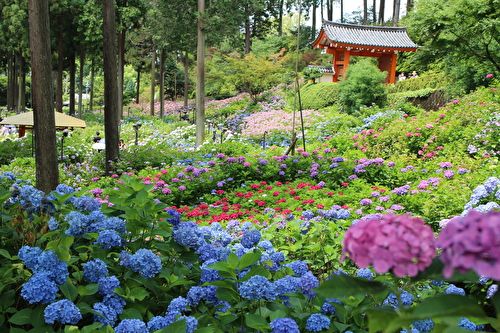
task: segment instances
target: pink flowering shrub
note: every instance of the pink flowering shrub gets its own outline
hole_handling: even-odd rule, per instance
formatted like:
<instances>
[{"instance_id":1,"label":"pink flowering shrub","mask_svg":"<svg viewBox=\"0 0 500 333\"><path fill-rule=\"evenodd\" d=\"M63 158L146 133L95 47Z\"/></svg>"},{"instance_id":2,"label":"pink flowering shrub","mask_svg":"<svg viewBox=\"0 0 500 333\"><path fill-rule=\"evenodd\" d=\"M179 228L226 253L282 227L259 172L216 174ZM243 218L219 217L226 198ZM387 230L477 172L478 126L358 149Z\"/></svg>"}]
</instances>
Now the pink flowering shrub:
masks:
<instances>
[{"instance_id":1,"label":"pink flowering shrub","mask_svg":"<svg viewBox=\"0 0 500 333\"><path fill-rule=\"evenodd\" d=\"M343 252L353 260L358 267L363 268L372 265L377 273L384 273L391 271L398 277L408 276L413 277L430 265L435 255L435 241L432 229L423 220L407 215L394 215L382 215L363 220L351 226L345 234Z\"/></svg>"},{"instance_id":2,"label":"pink flowering shrub","mask_svg":"<svg viewBox=\"0 0 500 333\"><path fill-rule=\"evenodd\" d=\"M449 221L441 232L437 242L437 246L442 249L441 260L445 265L443 275L447 278L451 277L455 270L462 272L473 269L479 275L491 278L496 280L500 280L500 212L490 212L483 214L476 211L471 211L465 216L456 217Z\"/></svg>"},{"instance_id":3,"label":"pink flowering shrub","mask_svg":"<svg viewBox=\"0 0 500 333\"><path fill-rule=\"evenodd\" d=\"M258 112L246 118L246 122L242 131L242 136L262 136L266 132L276 131L287 132L292 132L293 113L280 110L270 110L272 111ZM305 126L311 125L315 120L317 121L320 117L320 112L313 110L304 110L303 113ZM300 131L300 116L298 112L296 115L296 130Z\"/></svg>"}]
</instances>

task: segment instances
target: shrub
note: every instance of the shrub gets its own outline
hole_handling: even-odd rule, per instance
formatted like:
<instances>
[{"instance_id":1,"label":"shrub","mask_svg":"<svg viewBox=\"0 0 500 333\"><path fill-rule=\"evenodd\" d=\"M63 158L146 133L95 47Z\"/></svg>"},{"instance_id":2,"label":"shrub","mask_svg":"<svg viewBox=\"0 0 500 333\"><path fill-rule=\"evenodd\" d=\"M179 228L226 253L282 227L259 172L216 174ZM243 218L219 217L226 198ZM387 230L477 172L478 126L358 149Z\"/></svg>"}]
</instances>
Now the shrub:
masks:
<instances>
[{"instance_id":1,"label":"shrub","mask_svg":"<svg viewBox=\"0 0 500 333\"><path fill-rule=\"evenodd\" d=\"M382 72L373 64L367 60L363 60L349 67L346 78L346 79L339 83L339 101L345 111L349 113L354 113L363 105L367 106L373 104L383 106L386 102L387 98L387 94L384 83L386 74Z\"/></svg>"},{"instance_id":2,"label":"shrub","mask_svg":"<svg viewBox=\"0 0 500 333\"><path fill-rule=\"evenodd\" d=\"M326 82L321 82L323 83L309 84L304 86L301 90L301 100L303 109L320 109L332 105L338 101L338 95L339 93L337 84Z\"/></svg>"}]
</instances>

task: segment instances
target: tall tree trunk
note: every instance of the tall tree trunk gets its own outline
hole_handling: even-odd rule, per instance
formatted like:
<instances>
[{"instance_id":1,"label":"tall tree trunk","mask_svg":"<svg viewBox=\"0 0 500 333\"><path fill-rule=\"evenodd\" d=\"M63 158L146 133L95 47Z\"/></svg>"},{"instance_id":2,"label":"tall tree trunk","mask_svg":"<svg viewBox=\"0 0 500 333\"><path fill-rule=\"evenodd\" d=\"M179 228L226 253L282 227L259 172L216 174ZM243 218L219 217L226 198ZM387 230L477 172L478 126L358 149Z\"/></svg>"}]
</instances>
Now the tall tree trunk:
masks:
<instances>
[{"instance_id":1,"label":"tall tree trunk","mask_svg":"<svg viewBox=\"0 0 500 333\"><path fill-rule=\"evenodd\" d=\"M379 18L378 23L383 25L385 22L385 0L380 0L379 14Z\"/></svg>"},{"instance_id":2,"label":"tall tree trunk","mask_svg":"<svg viewBox=\"0 0 500 333\"><path fill-rule=\"evenodd\" d=\"M333 19L333 1L335 0L326 0L327 2L327 19L330 21L334 20Z\"/></svg>"},{"instance_id":3,"label":"tall tree trunk","mask_svg":"<svg viewBox=\"0 0 500 333\"><path fill-rule=\"evenodd\" d=\"M14 62L13 83L13 102L14 102L13 106L14 106L13 110L18 110L19 100L19 78L20 68L19 53L16 53L14 57Z\"/></svg>"},{"instance_id":4,"label":"tall tree trunk","mask_svg":"<svg viewBox=\"0 0 500 333\"><path fill-rule=\"evenodd\" d=\"M75 52L73 49L70 53L69 64L70 85L69 92L69 115L75 115L75 96L76 88L75 90L76 72L76 57Z\"/></svg>"},{"instance_id":5,"label":"tall tree trunk","mask_svg":"<svg viewBox=\"0 0 500 333\"><path fill-rule=\"evenodd\" d=\"M205 128L205 57L205 28L204 24L205 0L198 0L198 11L197 34L197 73L196 96L196 146L200 146L204 142Z\"/></svg>"},{"instance_id":6,"label":"tall tree trunk","mask_svg":"<svg viewBox=\"0 0 500 333\"><path fill-rule=\"evenodd\" d=\"M407 0L407 14L413 9L414 1L412 0Z\"/></svg>"},{"instance_id":7,"label":"tall tree trunk","mask_svg":"<svg viewBox=\"0 0 500 333\"><path fill-rule=\"evenodd\" d=\"M251 26L250 17L248 13L245 19L245 42L244 53L246 54L250 53L251 49Z\"/></svg>"},{"instance_id":8,"label":"tall tree trunk","mask_svg":"<svg viewBox=\"0 0 500 333\"><path fill-rule=\"evenodd\" d=\"M316 36L316 29L317 13L316 15L317 7L317 0L315 0L313 1L312 12L312 26L311 39L314 40Z\"/></svg>"},{"instance_id":9,"label":"tall tree trunk","mask_svg":"<svg viewBox=\"0 0 500 333\"><path fill-rule=\"evenodd\" d=\"M284 4L284 0L280 0L279 3L279 9L278 26L278 35L281 36L282 36L283 30L283 20Z\"/></svg>"},{"instance_id":10,"label":"tall tree trunk","mask_svg":"<svg viewBox=\"0 0 500 333\"><path fill-rule=\"evenodd\" d=\"M79 67L79 82L78 87L79 94L78 103L78 114L81 118L82 117L83 113L83 78L84 74L85 54L82 48L80 52Z\"/></svg>"},{"instance_id":11,"label":"tall tree trunk","mask_svg":"<svg viewBox=\"0 0 500 333\"><path fill-rule=\"evenodd\" d=\"M12 54L8 59L8 67L7 71L8 73L7 94L7 109L11 112L14 108L14 102L15 80L15 69L14 71L15 64L14 57Z\"/></svg>"},{"instance_id":12,"label":"tall tree trunk","mask_svg":"<svg viewBox=\"0 0 500 333\"><path fill-rule=\"evenodd\" d=\"M155 89L156 73L155 69L156 61L156 50L154 47L151 62L151 93L150 98L151 96L150 103L150 115L154 117L155 111Z\"/></svg>"},{"instance_id":13,"label":"tall tree trunk","mask_svg":"<svg viewBox=\"0 0 500 333\"><path fill-rule=\"evenodd\" d=\"M135 103L139 104L140 100L140 85L141 73L141 69L140 65L137 69L136 89L136 94Z\"/></svg>"},{"instance_id":14,"label":"tall tree trunk","mask_svg":"<svg viewBox=\"0 0 500 333\"><path fill-rule=\"evenodd\" d=\"M320 0L320 4L321 10L320 8L321 18L322 23L324 20L324 0Z\"/></svg>"},{"instance_id":15,"label":"tall tree trunk","mask_svg":"<svg viewBox=\"0 0 500 333\"><path fill-rule=\"evenodd\" d=\"M106 173L109 174L112 170L112 163L119 159L119 136L118 125L119 121L118 98L117 64L116 61L116 25L115 0L103 0L103 11L104 23L103 27L104 53L104 96L105 108L104 112L105 120L106 159Z\"/></svg>"},{"instance_id":16,"label":"tall tree trunk","mask_svg":"<svg viewBox=\"0 0 500 333\"><path fill-rule=\"evenodd\" d=\"M372 12L373 16L373 24L376 24L377 22L377 9L376 9L377 7L376 0L373 0Z\"/></svg>"},{"instance_id":17,"label":"tall tree trunk","mask_svg":"<svg viewBox=\"0 0 500 333\"><path fill-rule=\"evenodd\" d=\"M119 33L118 40L119 55L118 74L118 107L120 118L123 118L123 104L124 82L124 78L125 56L125 45L126 31L124 30ZM126 0L125 3L126 6Z\"/></svg>"},{"instance_id":18,"label":"tall tree trunk","mask_svg":"<svg viewBox=\"0 0 500 333\"><path fill-rule=\"evenodd\" d=\"M160 106L160 118L163 118L164 114L164 89L165 63L165 51L163 47L160 52L160 72L159 70L160 78L159 86L160 92L159 91Z\"/></svg>"},{"instance_id":19,"label":"tall tree trunk","mask_svg":"<svg viewBox=\"0 0 500 333\"><path fill-rule=\"evenodd\" d=\"M52 80L51 76L52 64L50 37L49 10L49 0L29 0L29 36L31 57L32 79L32 86L34 117L35 151L36 173L36 184L39 189L47 193L55 188L58 183L58 170L56 150L56 141L55 118L53 109L52 92Z\"/></svg>"},{"instance_id":20,"label":"tall tree trunk","mask_svg":"<svg viewBox=\"0 0 500 333\"><path fill-rule=\"evenodd\" d=\"M340 17L341 23L344 23L344 4L343 0L340 0Z\"/></svg>"},{"instance_id":21,"label":"tall tree trunk","mask_svg":"<svg viewBox=\"0 0 500 333\"><path fill-rule=\"evenodd\" d=\"M368 0L363 0L363 24L366 25L368 24Z\"/></svg>"},{"instance_id":22,"label":"tall tree trunk","mask_svg":"<svg viewBox=\"0 0 500 333\"><path fill-rule=\"evenodd\" d=\"M63 89L64 67L64 37L62 29L62 25L61 25L58 32L57 37L57 45L58 63L58 67L56 93L56 111L63 113ZM59 18L59 23L62 24L62 17Z\"/></svg>"},{"instance_id":23,"label":"tall tree trunk","mask_svg":"<svg viewBox=\"0 0 500 333\"><path fill-rule=\"evenodd\" d=\"M400 12L400 4L401 6L400 0L394 0L393 11L393 26L397 26L399 22Z\"/></svg>"},{"instance_id":24,"label":"tall tree trunk","mask_svg":"<svg viewBox=\"0 0 500 333\"><path fill-rule=\"evenodd\" d=\"M18 96L17 100L16 113L20 113L25 111L25 91L26 93L25 86L25 62L23 56L19 53L17 56L18 61L19 65L18 78Z\"/></svg>"},{"instance_id":25,"label":"tall tree trunk","mask_svg":"<svg viewBox=\"0 0 500 333\"><path fill-rule=\"evenodd\" d=\"M189 62L188 53L189 52L185 51L183 64L184 62L184 86L183 99L183 103L184 107L188 107L188 102L189 82Z\"/></svg>"},{"instance_id":26,"label":"tall tree trunk","mask_svg":"<svg viewBox=\"0 0 500 333\"><path fill-rule=\"evenodd\" d=\"M95 69L94 58L92 58L90 72L91 72L90 85L90 94L89 105L89 109L92 113L94 106L94 89L95 73Z\"/></svg>"}]
</instances>

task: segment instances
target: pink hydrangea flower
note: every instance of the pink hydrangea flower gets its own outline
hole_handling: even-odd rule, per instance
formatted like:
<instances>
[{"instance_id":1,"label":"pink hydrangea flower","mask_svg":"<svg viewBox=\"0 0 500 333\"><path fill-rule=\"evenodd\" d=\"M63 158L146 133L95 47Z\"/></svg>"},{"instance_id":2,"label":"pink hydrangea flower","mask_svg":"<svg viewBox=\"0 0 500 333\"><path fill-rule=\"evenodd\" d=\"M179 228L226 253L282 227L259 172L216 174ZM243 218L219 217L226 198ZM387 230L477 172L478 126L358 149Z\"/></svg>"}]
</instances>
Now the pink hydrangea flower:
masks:
<instances>
[{"instance_id":1,"label":"pink hydrangea flower","mask_svg":"<svg viewBox=\"0 0 500 333\"><path fill-rule=\"evenodd\" d=\"M440 258L444 265L443 275L447 278L451 277L455 270L462 272L469 270L473 270L479 275L491 278L495 280L500 280L500 212L491 211L485 214L472 210L465 216L455 217L449 221L439 235L437 242L437 246L443 250Z\"/></svg>"},{"instance_id":2,"label":"pink hydrangea flower","mask_svg":"<svg viewBox=\"0 0 500 333\"><path fill-rule=\"evenodd\" d=\"M363 220L351 226L345 235L343 251L343 255L352 259L358 267L365 268L372 264L377 273L383 273L391 271L398 277L415 276L430 265L435 255L435 241L432 229L420 219L409 215L394 215L390 214Z\"/></svg>"},{"instance_id":3,"label":"pink hydrangea flower","mask_svg":"<svg viewBox=\"0 0 500 333\"><path fill-rule=\"evenodd\" d=\"M485 76L486 78L487 79L491 79L495 76L491 73L489 73Z\"/></svg>"}]
</instances>

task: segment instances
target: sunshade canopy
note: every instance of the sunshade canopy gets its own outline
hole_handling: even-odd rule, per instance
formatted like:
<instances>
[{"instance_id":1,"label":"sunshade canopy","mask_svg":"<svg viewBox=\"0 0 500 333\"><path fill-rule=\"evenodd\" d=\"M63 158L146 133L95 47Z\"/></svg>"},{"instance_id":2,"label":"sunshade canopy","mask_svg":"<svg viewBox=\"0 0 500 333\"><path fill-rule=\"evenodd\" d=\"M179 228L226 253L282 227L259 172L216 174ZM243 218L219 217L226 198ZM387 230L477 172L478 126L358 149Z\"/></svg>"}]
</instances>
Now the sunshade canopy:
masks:
<instances>
[{"instance_id":1,"label":"sunshade canopy","mask_svg":"<svg viewBox=\"0 0 500 333\"><path fill-rule=\"evenodd\" d=\"M56 128L72 128L70 127L85 128L87 124L82 120L59 112L55 112L55 124ZM5 125L13 125L18 126L33 127L33 111L24 113L5 118L0 124Z\"/></svg>"}]
</instances>

